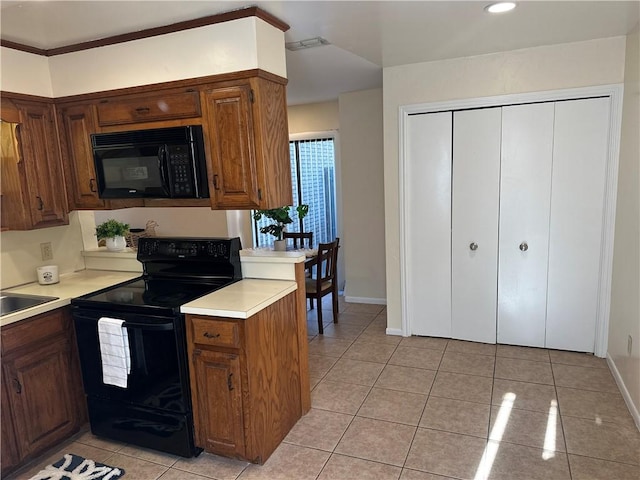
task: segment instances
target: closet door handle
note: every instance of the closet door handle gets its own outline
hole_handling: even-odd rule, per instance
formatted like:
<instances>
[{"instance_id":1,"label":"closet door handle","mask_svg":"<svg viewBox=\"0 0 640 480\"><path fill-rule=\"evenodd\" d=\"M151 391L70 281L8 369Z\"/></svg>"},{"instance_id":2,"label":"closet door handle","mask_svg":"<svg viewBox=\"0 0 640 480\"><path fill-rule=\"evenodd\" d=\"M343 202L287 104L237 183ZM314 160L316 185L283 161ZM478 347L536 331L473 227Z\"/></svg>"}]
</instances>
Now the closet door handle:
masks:
<instances>
[{"instance_id":1,"label":"closet door handle","mask_svg":"<svg viewBox=\"0 0 640 480\"><path fill-rule=\"evenodd\" d=\"M524 252L525 251L529 250L527 249L529 248L527 243L526 242L522 242L519 246L519 249Z\"/></svg>"},{"instance_id":2,"label":"closet door handle","mask_svg":"<svg viewBox=\"0 0 640 480\"><path fill-rule=\"evenodd\" d=\"M475 251L479 248L478 247L477 243L473 242L469 245L470 250Z\"/></svg>"}]
</instances>

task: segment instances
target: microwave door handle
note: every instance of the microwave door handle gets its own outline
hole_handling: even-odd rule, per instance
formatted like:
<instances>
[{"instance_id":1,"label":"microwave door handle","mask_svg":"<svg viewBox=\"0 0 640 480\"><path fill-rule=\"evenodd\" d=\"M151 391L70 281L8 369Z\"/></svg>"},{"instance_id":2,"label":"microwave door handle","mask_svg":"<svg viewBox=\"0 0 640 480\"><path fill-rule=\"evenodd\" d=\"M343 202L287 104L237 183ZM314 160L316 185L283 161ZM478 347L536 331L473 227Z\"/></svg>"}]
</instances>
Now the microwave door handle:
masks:
<instances>
[{"instance_id":1,"label":"microwave door handle","mask_svg":"<svg viewBox=\"0 0 640 480\"><path fill-rule=\"evenodd\" d=\"M171 188L167 174L166 168L168 163L167 145L160 145L158 153L158 162L161 179L162 186L163 190L167 196L170 196L170 192Z\"/></svg>"}]
</instances>

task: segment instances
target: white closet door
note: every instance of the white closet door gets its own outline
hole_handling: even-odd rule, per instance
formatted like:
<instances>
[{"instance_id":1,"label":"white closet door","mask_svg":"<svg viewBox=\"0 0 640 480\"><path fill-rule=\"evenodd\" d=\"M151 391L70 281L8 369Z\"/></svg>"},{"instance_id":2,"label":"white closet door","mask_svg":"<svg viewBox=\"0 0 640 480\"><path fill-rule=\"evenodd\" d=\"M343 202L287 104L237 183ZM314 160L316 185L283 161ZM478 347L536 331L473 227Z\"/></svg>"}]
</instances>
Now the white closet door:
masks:
<instances>
[{"instance_id":1,"label":"white closet door","mask_svg":"<svg viewBox=\"0 0 640 480\"><path fill-rule=\"evenodd\" d=\"M554 103L537 104L503 107L500 211L499 232L498 315L498 343L544 347L545 341L547 275L553 130Z\"/></svg>"},{"instance_id":2,"label":"white closet door","mask_svg":"<svg viewBox=\"0 0 640 480\"><path fill-rule=\"evenodd\" d=\"M411 327L411 333L417 335L450 337L451 333L451 124L452 112L411 115L407 124L408 158L406 176L406 233L406 281L407 317Z\"/></svg>"},{"instance_id":3,"label":"white closet door","mask_svg":"<svg viewBox=\"0 0 640 480\"><path fill-rule=\"evenodd\" d=\"M496 343L497 273L498 251L498 228L501 138L501 107L455 112L453 120L453 171L452 194L452 338L489 343Z\"/></svg>"},{"instance_id":4,"label":"white closet door","mask_svg":"<svg viewBox=\"0 0 640 480\"><path fill-rule=\"evenodd\" d=\"M600 272L600 262L609 124L609 98L597 98L556 103L555 116L550 235L546 342L548 348L593 352L594 346Z\"/></svg>"}]
</instances>

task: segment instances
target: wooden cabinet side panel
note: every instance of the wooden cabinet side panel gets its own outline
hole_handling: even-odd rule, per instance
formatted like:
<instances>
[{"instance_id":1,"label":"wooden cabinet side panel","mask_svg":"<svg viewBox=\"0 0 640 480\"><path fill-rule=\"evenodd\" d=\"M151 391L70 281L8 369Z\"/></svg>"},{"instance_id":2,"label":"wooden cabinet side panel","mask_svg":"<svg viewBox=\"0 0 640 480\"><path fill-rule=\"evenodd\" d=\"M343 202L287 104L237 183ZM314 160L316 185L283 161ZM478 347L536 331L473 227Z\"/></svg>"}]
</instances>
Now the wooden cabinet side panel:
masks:
<instances>
[{"instance_id":1,"label":"wooden cabinet side panel","mask_svg":"<svg viewBox=\"0 0 640 480\"><path fill-rule=\"evenodd\" d=\"M248 424L247 433L247 458L251 461L259 463L265 462L301 416L299 361L299 352L296 319L295 314L296 309L295 292L285 297L245 321L245 348L249 396L245 405L245 420Z\"/></svg>"},{"instance_id":2,"label":"wooden cabinet side panel","mask_svg":"<svg viewBox=\"0 0 640 480\"><path fill-rule=\"evenodd\" d=\"M68 200L71 209L102 209L105 205L104 201L98 197L96 174L90 135L96 132L96 124L92 105L77 105L73 106L63 107L59 110L59 124L61 128L61 149L65 174Z\"/></svg>"},{"instance_id":3,"label":"wooden cabinet side panel","mask_svg":"<svg viewBox=\"0 0 640 480\"><path fill-rule=\"evenodd\" d=\"M289 145L289 136L285 86L262 78L258 78L251 80L255 86L254 119L254 125L256 149L256 156L258 160L258 183L263 186L260 208L264 209L277 207L292 204L293 200Z\"/></svg>"},{"instance_id":4,"label":"wooden cabinet side panel","mask_svg":"<svg viewBox=\"0 0 640 480\"><path fill-rule=\"evenodd\" d=\"M305 279L305 270L304 263L297 263L295 266L295 275L298 288L295 293L297 333L298 341L299 362L300 390L301 413L304 415L311 409L311 401L308 354L308 341L307 321Z\"/></svg>"}]
</instances>

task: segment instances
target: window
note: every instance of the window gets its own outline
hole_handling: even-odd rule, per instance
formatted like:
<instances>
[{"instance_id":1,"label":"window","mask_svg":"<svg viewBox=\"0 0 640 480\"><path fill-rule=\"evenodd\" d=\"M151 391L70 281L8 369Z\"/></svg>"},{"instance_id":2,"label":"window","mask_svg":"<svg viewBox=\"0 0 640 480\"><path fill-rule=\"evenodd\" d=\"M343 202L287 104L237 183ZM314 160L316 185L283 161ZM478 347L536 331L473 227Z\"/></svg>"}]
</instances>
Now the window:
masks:
<instances>
[{"instance_id":1,"label":"window","mask_svg":"<svg viewBox=\"0 0 640 480\"><path fill-rule=\"evenodd\" d=\"M310 208L306 217L300 221L294 208L289 211L294 222L286 227L288 232L314 232L314 244L325 243L333 240L337 235L335 181L335 143L332 137L302 140L290 141L290 151L293 197L293 207L302 204L308 204ZM266 246L273 243L273 237L268 234L263 234L259 231L262 226L268 225L271 221L263 217L260 221L254 223L255 245L260 246Z\"/></svg>"}]
</instances>

